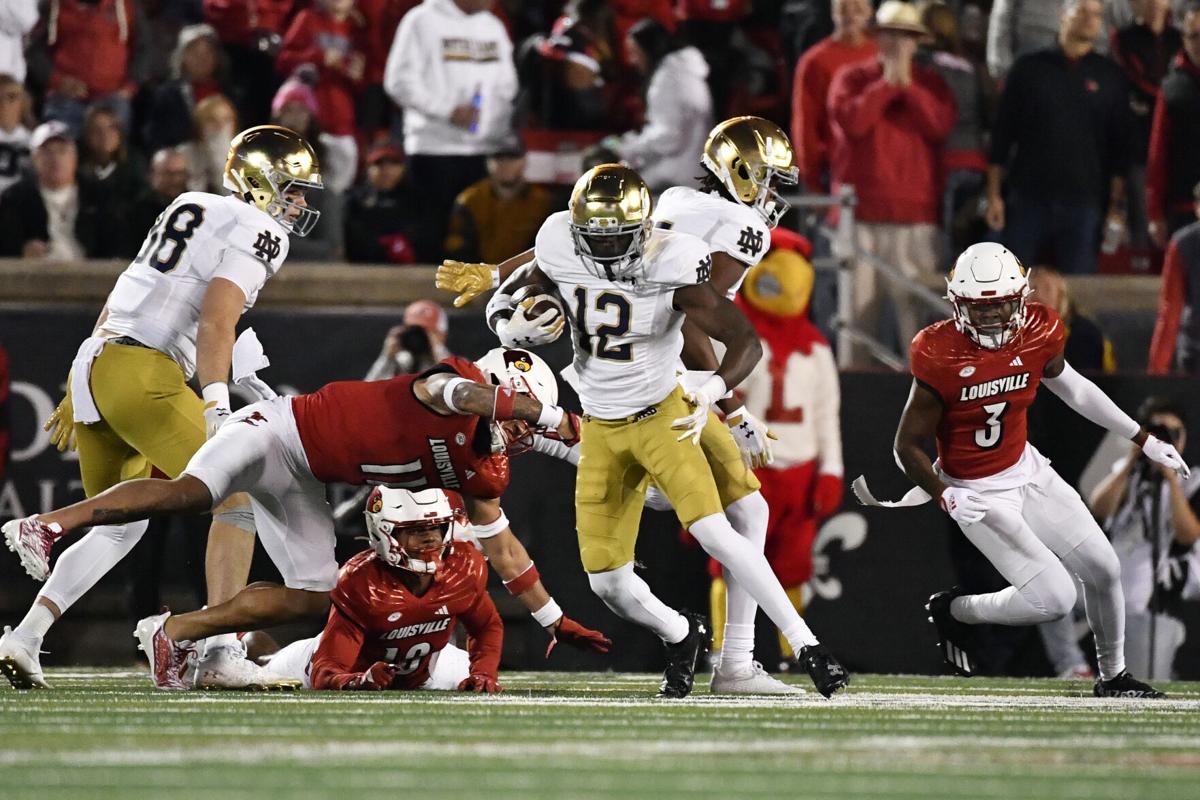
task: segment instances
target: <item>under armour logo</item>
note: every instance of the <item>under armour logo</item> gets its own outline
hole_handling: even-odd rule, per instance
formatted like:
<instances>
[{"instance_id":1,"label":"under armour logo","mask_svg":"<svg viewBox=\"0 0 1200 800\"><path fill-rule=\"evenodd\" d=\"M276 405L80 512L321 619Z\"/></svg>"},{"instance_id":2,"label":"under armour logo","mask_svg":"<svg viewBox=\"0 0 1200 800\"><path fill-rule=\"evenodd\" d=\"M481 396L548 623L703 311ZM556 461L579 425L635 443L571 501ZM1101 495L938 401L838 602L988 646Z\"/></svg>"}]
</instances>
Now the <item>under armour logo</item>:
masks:
<instances>
[{"instance_id":1,"label":"under armour logo","mask_svg":"<svg viewBox=\"0 0 1200 800\"><path fill-rule=\"evenodd\" d=\"M697 283L703 283L709 279L711 272L711 267L712 261L711 254L704 257L699 263L697 270Z\"/></svg>"},{"instance_id":2,"label":"under armour logo","mask_svg":"<svg viewBox=\"0 0 1200 800\"><path fill-rule=\"evenodd\" d=\"M749 225L741 231L739 238L736 244L742 253L754 257L758 256L762 252L763 246L763 233L761 229L757 229Z\"/></svg>"},{"instance_id":3,"label":"under armour logo","mask_svg":"<svg viewBox=\"0 0 1200 800\"><path fill-rule=\"evenodd\" d=\"M237 421L243 422L251 425L257 427L260 422L264 423L268 421L260 412L255 411Z\"/></svg>"},{"instance_id":4,"label":"under armour logo","mask_svg":"<svg viewBox=\"0 0 1200 800\"><path fill-rule=\"evenodd\" d=\"M256 256L261 259L269 262L278 257L281 251L281 239L267 231L262 231L252 246Z\"/></svg>"}]
</instances>

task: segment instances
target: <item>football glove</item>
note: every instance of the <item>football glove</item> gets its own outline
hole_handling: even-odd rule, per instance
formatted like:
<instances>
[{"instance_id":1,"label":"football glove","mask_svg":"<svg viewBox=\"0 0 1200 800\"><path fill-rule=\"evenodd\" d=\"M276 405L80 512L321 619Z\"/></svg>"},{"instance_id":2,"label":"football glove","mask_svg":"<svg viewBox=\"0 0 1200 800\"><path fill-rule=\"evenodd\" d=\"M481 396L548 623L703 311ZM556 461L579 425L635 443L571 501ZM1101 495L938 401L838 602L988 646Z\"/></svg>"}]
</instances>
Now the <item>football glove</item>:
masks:
<instances>
[{"instance_id":1,"label":"football glove","mask_svg":"<svg viewBox=\"0 0 1200 800\"><path fill-rule=\"evenodd\" d=\"M77 449L74 431L74 411L69 389L60 403L44 424L43 430L49 432L51 443L61 452Z\"/></svg>"},{"instance_id":2,"label":"football glove","mask_svg":"<svg viewBox=\"0 0 1200 800\"><path fill-rule=\"evenodd\" d=\"M742 459L748 468L755 469L768 466L774 459L771 441L778 439L764 423L753 415L744 406L726 416L726 422L742 455Z\"/></svg>"},{"instance_id":3,"label":"football glove","mask_svg":"<svg viewBox=\"0 0 1200 800\"><path fill-rule=\"evenodd\" d=\"M598 653L607 653L611 646L611 640L599 631L592 630L585 627L564 615L558 622L552 633L553 638L547 648L547 659L557 643L561 641L573 647Z\"/></svg>"},{"instance_id":4,"label":"football glove","mask_svg":"<svg viewBox=\"0 0 1200 800\"><path fill-rule=\"evenodd\" d=\"M460 691L470 691L476 693L498 693L503 692L503 688L498 684L496 676L481 674L471 674L467 678L460 682L457 688Z\"/></svg>"},{"instance_id":5,"label":"football glove","mask_svg":"<svg viewBox=\"0 0 1200 800\"><path fill-rule=\"evenodd\" d=\"M727 388L723 379L715 373L698 386L685 392L684 399L695 408L685 417L675 419L672 424L672 429L682 431L676 441L688 439L694 444L698 444L703 429L708 420L712 405L727 393Z\"/></svg>"},{"instance_id":6,"label":"football glove","mask_svg":"<svg viewBox=\"0 0 1200 800\"><path fill-rule=\"evenodd\" d=\"M1187 479L1190 475L1190 470L1175 447L1169 443L1150 435L1142 445L1142 451L1150 460L1174 470L1180 477Z\"/></svg>"},{"instance_id":7,"label":"football glove","mask_svg":"<svg viewBox=\"0 0 1200 800\"><path fill-rule=\"evenodd\" d=\"M454 307L460 308L491 289L496 288L499 284L499 270L497 266L483 263L468 263L452 260L445 260L437 270L435 279L436 287L443 290L459 293L453 302Z\"/></svg>"},{"instance_id":8,"label":"football glove","mask_svg":"<svg viewBox=\"0 0 1200 800\"><path fill-rule=\"evenodd\" d=\"M377 661L369 668L355 677L342 688L350 690L378 691L388 689L396 675L396 666L383 661Z\"/></svg>"},{"instance_id":9,"label":"football glove","mask_svg":"<svg viewBox=\"0 0 1200 800\"><path fill-rule=\"evenodd\" d=\"M988 505L985 499L971 490L961 487L947 487L938 499L939 506L953 519L960 524L972 524L981 521L989 509Z\"/></svg>"},{"instance_id":10,"label":"football glove","mask_svg":"<svg viewBox=\"0 0 1200 800\"><path fill-rule=\"evenodd\" d=\"M818 474L813 489L813 514L817 519L822 520L832 516L841 506L844 494L844 484L841 476L826 474Z\"/></svg>"},{"instance_id":11,"label":"football glove","mask_svg":"<svg viewBox=\"0 0 1200 800\"><path fill-rule=\"evenodd\" d=\"M533 306L542 301L553 298L548 295L536 295L522 300L513 311L511 318L497 320L495 324L495 332L503 344L510 347L530 348L548 344L558 339L565 326L565 317L556 306L531 319L527 314Z\"/></svg>"},{"instance_id":12,"label":"football glove","mask_svg":"<svg viewBox=\"0 0 1200 800\"><path fill-rule=\"evenodd\" d=\"M574 412L567 411L559 427L553 430L546 430L543 434L546 438L562 442L567 448L572 448L579 444L582 426L581 416ZM570 432L565 431L569 426Z\"/></svg>"}]
</instances>

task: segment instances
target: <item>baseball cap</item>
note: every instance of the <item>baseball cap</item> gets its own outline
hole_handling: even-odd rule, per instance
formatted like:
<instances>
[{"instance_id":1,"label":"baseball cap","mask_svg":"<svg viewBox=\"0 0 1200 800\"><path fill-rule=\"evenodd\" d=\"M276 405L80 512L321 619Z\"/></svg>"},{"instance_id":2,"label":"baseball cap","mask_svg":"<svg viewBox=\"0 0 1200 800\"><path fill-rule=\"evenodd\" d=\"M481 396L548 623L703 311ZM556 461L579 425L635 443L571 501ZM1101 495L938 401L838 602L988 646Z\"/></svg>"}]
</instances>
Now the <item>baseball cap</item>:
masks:
<instances>
[{"instance_id":1,"label":"baseball cap","mask_svg":"<svg viewBox=\"0 0 1200 800\"><path fill-rule=\"evenodd\" d=\"M36 150L52 139L62 139L67 141L74 142L74 138L68 125L60 120L51 120L41 124L33 131L30 141L30 150Z\"/></svg>"},{"instance_id":2,"label":"baseball cap","mask_svg":"<svg viewBox=\"0 0 1200 800\"><path fill-rule=\"evenodd\" d=\"M405 160L405 154L398 146L389 143L385 143L374 146L368 153L366 159L366 164L371 165L386 160L394 161L402 164Z\"/></svg>"}]
</instances>

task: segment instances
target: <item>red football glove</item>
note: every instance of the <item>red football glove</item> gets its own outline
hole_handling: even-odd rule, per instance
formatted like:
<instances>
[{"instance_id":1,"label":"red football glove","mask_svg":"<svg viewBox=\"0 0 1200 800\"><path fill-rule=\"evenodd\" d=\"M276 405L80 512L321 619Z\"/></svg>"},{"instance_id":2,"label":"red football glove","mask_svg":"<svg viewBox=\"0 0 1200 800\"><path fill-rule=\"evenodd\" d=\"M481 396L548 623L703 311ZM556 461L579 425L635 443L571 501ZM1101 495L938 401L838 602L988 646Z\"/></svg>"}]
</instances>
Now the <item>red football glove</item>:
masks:
<instances>
[{"instance_id":1,"label":"red football glove","mask_svg":"<svg viewBox=\"0 0 1200 800\"><path fill-rule=\"evenodd\" d=\"M388 689L396 674L396 666L386 662L377 661L369 668L346 684L343 688L351 690L378 691Z\"/></svg>"},{"instance_id":2,"label":"red football glove","mask_svg":"<svg viewBox=\"0 0 1200 800\"><path fill-rule=\"evenodd\" d=\"M819 520L823 520L834 514L842 505L844 493L843 477L826 474L818 474L813 491L813 513Z\"/></svg>"},{"instance_id":3,"label":"red football glove","mask_svg":"<svg viewBox=\"0 0 1200 800\"><path fill-rule=\"evenodd\" d=\"M503 688L497 682L497 677L483 674L471 674L458 685L458 691L470 691L476 693L498 693L503 692Z\"/></svg>"},{"instance_id":4,"label":"red football glove","mask_svg":"<svg viewBox=\"0 0 1200 800\"><path fill-rule=\"evenodd\" d=\"M545 438L561 441L568 447L573 447L579 443L582 425L581 416L573 412L568 411L567 414L570 420L573 430L573 434L569 438L561 436L557 430L547 430L544 434Z\"/></svg>"},{"instance_id":5,"label":"red football glove","mask_svg":"<svg viewBox=\"0 0 1200 800\"><path fill-rule=\"evenodd\" d=\"M603 654L608 652L611 646L611 640L600 632L586 628L564 615L558 623L546 652L547 659L555 646L560 640L576 648Z\"/></svg>"}]
</instances>

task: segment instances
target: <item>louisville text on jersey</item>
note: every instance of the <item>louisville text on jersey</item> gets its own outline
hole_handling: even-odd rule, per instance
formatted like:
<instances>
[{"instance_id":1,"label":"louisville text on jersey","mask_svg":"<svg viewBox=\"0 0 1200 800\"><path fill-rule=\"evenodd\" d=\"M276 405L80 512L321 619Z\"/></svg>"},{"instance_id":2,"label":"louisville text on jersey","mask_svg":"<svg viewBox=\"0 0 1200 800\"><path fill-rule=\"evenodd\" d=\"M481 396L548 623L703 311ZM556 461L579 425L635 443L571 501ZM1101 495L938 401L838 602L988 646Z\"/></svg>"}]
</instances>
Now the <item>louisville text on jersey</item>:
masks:
<instances>
[{"instance_id":1,"label":"louisville text on jersey","mask_svg":"<svg viewBox=\"0 0 1200 800\"><path fill-rule=\"evenodd\" d=\"M453 618L449 617L443 619L413 624L391 630L381 635L380 640L394 640L426 635L443 631L449 626Z\"/></svg>"},{"instance_id":2,"label":"louisville text on jersey","mask_svg":"<svg viewBox=\"0 0 1200 800\"><path fill-rule=\"evenodd\" d=\"M1030 372L1026 372L1015 375L1008 376L963 387L960 391L960 401L968 401L986 398L1026 388L1029 384Z\"/></svg>"},{"instance_id":3,"label":"louisville text on jersey","mask_svg":"<svg viewBox=\"0 0 1200 800\"><path fill-rule=\"evenodd\" d=\"M433 457L435 469L438 473L444 488L455 489L460 489L460 482L455 472L452 462L450 452L445 439L429 437L428 441Z\"/></svg>"}]
</instances>

